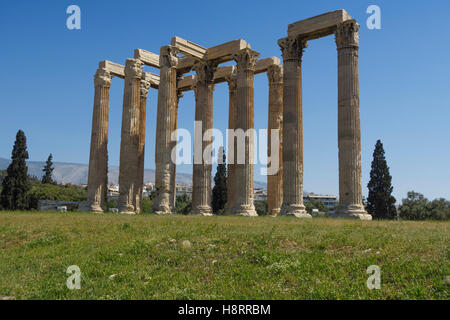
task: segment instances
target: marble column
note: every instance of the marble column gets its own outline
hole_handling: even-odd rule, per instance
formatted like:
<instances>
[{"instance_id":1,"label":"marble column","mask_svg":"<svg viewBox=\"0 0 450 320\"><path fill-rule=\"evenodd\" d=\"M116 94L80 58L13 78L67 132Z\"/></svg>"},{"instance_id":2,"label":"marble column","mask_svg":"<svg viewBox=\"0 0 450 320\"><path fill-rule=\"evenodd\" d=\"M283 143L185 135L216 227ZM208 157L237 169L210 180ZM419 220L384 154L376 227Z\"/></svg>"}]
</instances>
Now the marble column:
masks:
<instances>
[{"instance_id":1,"label":"marble column","mask_svg":"<svg viewBox=\"0 0 450 320\"><path fill-rule=\"evenodd\" d=\"M306 41L298 37L294 38L289 38L280 39L278 43L281 49L284 63L283 86L283 127L282 131L283 141L283 202L281 210L281 214L295 216L301 218L312 218L306 211L303 202L303 144L302 109L301 65L303 50L306 46Z\"/></svg>"},{"instance_id":2,"label":"marble column","mask_svg":"<svg viewBox=\"0 0 450 320\"><path fill-rule=\"evenodd\" d=\"M236 127L246 132L245 139L244 155L245 159L244 163L237 163L234 170L235 182L235 204L233 210L233 214L247 216L257 216L254 204L254 175L253 173L254 141L254 72L255 64L259 55L260 54L248 48L244 48L233 56L237 66L237 87L236 91L237 97L236 102L237 116Z\"/></svg>"},{"instance_id":3,"label":"marble column","mask_svg":"<svg viewBox=\"0 0 450 320\"><path fill-rule=\"evenodd\" d=\"M275 174L269 175L267 177L267 195L268 211L269 215L278 215L281 209L283 192L282 179L282 174L283 170L282 165L282 130L283 108L283 66L279 65L273 65L267 70L267 74L269 83L269 104L268 127L268 159L272 159L272 149L278 148L278 169ZM278 130L279 138L279 142L278 146L272 146L272 130Z\"/></svg>"},{"instance_id":4,"label":"marble column","mask_svg":"<svg viewBox=\"0 0 450 320\"><path fill-rule=\"evenodd\" d=\"M355 20L349 20L337 26L335 35L338 54L338 138L339 160L339 205L336 214L342 217L356 218L364 220L371 220L372 216L365 211L362 201L361 168L361 143L359 102L359 82L358 59L359 37L358 31L359 27Z\"/></svg>"},{"instance_id":5,"label":"marble column","mask_svg":"<svg viewBox=\"0 0 450 320\"><path fill-rule=\"evenodd\" d=\"M138 171L139 163L138 159L139 141L140 134L139 133L140 103L141 99L140 91L140 87L143 63L137 59L127 59L125 67L124 93L123 102L121 141L120 154L119 183L119 201L118 206L119 212L124 213L131 214L135 213L136 208L134 207L135 199L135 191L138 186Z\"/></svg>"},{"instance_id":6,"label":"marble column","mask_svg":"<svg viewBox=\"0 0 450 320\"><path fill-rule=\"evenodd\" d=\"M109 104L109 93L112 75L107 70L103 69L98 69L94 77L95 90L93 111L90 153L88 181L87 205L80 209L83 211L103 212L104 202L105 195L107 191L108 157L108 152L107 148L108 138Z\"/></svg>"},{"instance_id":7,"label":"marble column","mask_svg":"<svg viewBox=\"0 0 450 320\"><path fill-rule=\"evenodd\" d=\"M212 129L213 115L213 97L214 85L213 80L216 67L216 63L212 62L202 62L195 63L193 68L196 72L195 97L196 101L195 112L195 120L197 123L201 122L201 131L194 133L194 153L193 178L192 213L202 215L212 215L211 200L211 173L212 169L211 160L205 159L205 156L211 158L212 154L208 155L204 154L205 148L212 143L212 137L203 140L204 134L208 129Z\"/></svg>"},{"instance_id":8,"label":"marble column","mask_svg":"<svg viewBox=\"0 0 450 320\"><path fill-rule=\"evenodd\" d=\"M174 164L171 159L171 130L173 126L173 121L174 109L177 105L177 72L176 68L178 61L177 55L178 49L173 46L162 46L160 52L160 83L158 93L157 122L156 135L155 155L156 171L155 178L156 194L154 206L154 212L158 214L167 214L172 213L174 209L171 205L172 200L171 189L173 169Z\"/></svg>"},{"instance_id":9,"label":"marble column","mask_svg":"<svg viewBox=\"0 0 450 320\"><path fill-rule=\"evenodd\" d=\"M226 211L228 214L232 214L235 203L236 194L235 173L235 165L237 161L236 148L236 140L231 135L227 138L228 146L227 157L228 161L227 168L227 198ZM229 90L229 115L228 130L236 130L237 114L237 100L237 74L235 68L231 75L226 78L228 84Z\"/></svg>"},{"instance_id":10,"label":"marble column","mask_svg":"<svg viewBox=\"0 0 450 320\"><path fill-rule=\"evenodd\" d=\"M176 212L176 163L173 163L172 169L171 180L171 184L170 188L171 192L170 194L171 196L170 205L172 209L173 212ZM177 93L177 99L175 108L173 108L172 121L171 128L171 132L173 132L177 130L178 107L180 97L184 97L182 92L178 90ZM176 141L172 141L170 149L171 150L176 147L177 141L175 140ZM178 77L179 81L180 77Z\"/></svg>"},{"instance_id":11,"label":"marble column","mask_svg":"<svg viewBox=\"0 0 450 320\"><path fill-rule=\"evenodd\" d=\"M144 167L145 145L145 140L146 118L146 108L148 92L150 87L150 82L142 78L140 84L140 98L139 121L139 138L138 161L138 175L137 186L135 194L135 204L136 212L142 212L142 197L144 181Z\"/></svg>"}]
</instances>

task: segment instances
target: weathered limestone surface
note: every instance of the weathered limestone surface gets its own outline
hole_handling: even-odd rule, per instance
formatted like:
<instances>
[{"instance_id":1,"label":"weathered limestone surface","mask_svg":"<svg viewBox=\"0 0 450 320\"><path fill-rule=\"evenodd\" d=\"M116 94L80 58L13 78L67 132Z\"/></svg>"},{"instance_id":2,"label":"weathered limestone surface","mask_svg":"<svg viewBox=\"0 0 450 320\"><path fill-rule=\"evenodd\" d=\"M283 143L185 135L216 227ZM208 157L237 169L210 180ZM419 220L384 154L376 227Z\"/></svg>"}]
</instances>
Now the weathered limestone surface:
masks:
<instances>
[{"instance_id":1,"label":"weathered limestone surface","mask_svg":"<svg viewBox=\"0 0 450 320\"><path fill-rule=\"evenodd\" d=\"M178 71L182 73L185 73L190 71L197 60L189 56L183 56L178 59L177 68Z\"/></svg>"},{"instance_id":2,"label":"weathered limestone surface","mask_svg":"<svg viewBox=\"0 0 450 320\"><path fill-rule=\"evenodd\" d=\"M139 60L141 61L146 65L157 68L160 68L159 56L157 54L141 49L135 49L134 52L134 58Z\"/></svg>"},{"instance_id":3,"label":"weathered limestone surface","mask_svg":"<svg viewBox=\"0 0 450 320\"><path fill-rule=\"evenodd\" d=\"M233 57L237 65L237 98L236 102L237 106L237 119L236 124L238 129L242 129L245 132L250 129L254 129L254 72L255 66L259 53L248 48L244 48L234 55ZM232 214L248 216L258 216L254 206L253 181L254 177L253 173L254 139L253 133L245 136L245 163L241 164L237 163L235 166L235 203Z\"/></svg>"},{"instance_id":4,"label":"weathered limestone surface","mask_svg":"<svg viewBox=\"0 0 450 320\"><path fill-rule=\"evenodd\" d=\"M103 212L104 202L104 196L106 192L107 184L106 186L107 179L108 161L107 154L109 110L109 93L112 75L102 64L103 68L98 69L94 77L95 91L93 111L89 166L88 181L87 205L80 207L82 211Z\"/></svg>"},{"instance_id":5,"label":"weathered limestone surface","mask_svg":"<svg viewBox=\"0 0 450 320\"><path fill-rule=\"evenodd\" d=\"M361 135L360 131L359 94L358 51L359 45L359 36L358 32L359 26L355 20L350 20L343 23L338 26L335 34L338 54L338 137L339 159L339 206L336 214L346 217L352 217L370 221L372 217L365 210L362 201L361 170Z\"/></svg>"},{"instance_id":6,"label":"weathered limestone surface","mask_svg":"<svg viewBox=\"0 0 450 320\"><path fill-rule=\"evenodd\" d=\"M174 36L171 41L171 45L177 47L180 51L181 52L195 58L200 59L204 59L207 49L199 45L187 40L185 40L179 37L175 36Z\"/></svg>"},{"instance_id":7,"label":"weathered limestone surface","mask_svg":"<svg viewBox=\"0 0 450 320\"><path fill-rule=\"evenodd\" d=\"M283 128L282 132L283 140L283 202L281 214L294 216L312 218L306 211L303 202L303 150L302 105L301 70L301 63L303 50L306 46L306 41L300 38L292 38L288 37L277 41L281 48L284 64L283 87Z\"/></svg>"},{"instance_id":8,"label":"weathered limestone surface","mask_svg":"<svg viewBox=\"0 0 450 320\"><path fill-rule=\"evenodd\" d=\"M195 75L187 75L189 76L185 76L178 80L177 87L178 91L181 92L192 90L195 83L195 79L196 79Z\"/></svg>"},{"instance_id":9,"label":"weathered limestone surface","mask_svg":"<svg viewBox=\"0 0 450 320\"><path fill-rule=\"evenodd\" d=\"M195 129L194 136L194 153L193 178L192 213L202 215L212 215L211 200L211 171L212 169L211 160L204 157L212 157L211 153L207 155L204 150L212 143L212 136L204 140L203 139L205 131L212 128L213 97L214 85L213 81L216 64L215 62L207 62L201 61L194 64L194 69L197 73L195 89L195 97L196 101L195 114L195 121L201 121L202 125L201 131ZM195 156L199 155L200 159Z\"/></svg>"},{"instance_id":10,"label":"weathered limestone surface","mask_svg":"<svg viewBox=\"0 0 450 320\"><path fill-rule=\"evenodd\" d=\"M151 84L150 81L147 81L145 75L140 83L140 96L139 119L139 137L138 160L138 174L137 185L135 195L135 206L136 212L142 212L142 198L144 179L144 169L145 147L146 116L146 108L148 92Z\"/></svg>"},{"instance_id":11,"label":"weathered limestone surface","mask_svg":"<svg viewBox=\"0 0 450 320\"><path fill-rule=\"evenodd\" d=\"M228 157L227 172L227 197L226 212L231 215L235 206L235 200L236 196L235 167L237 161L236 148L236 143L235 139L227 138L228 145L228 149L227 153ZM231 73L226 79L228 83L229 91L229 115L228 128L231 130L235 130L237 127L237 72L234 66Z\"/></svg>"},{"instance_id":12,"label":"weathered limestone surface","mask_svg":"<svg viewBox=\"0 0 450 320\"><path fill-rule=\"evenodd\" d=\"M278 215L281 209L283 193L282 176L283 170L282 165L283 161L282 152L283 151L282 144L283 103L283 66L275 64L268 68L267 74L269 82L269 105L268 128L268 159L272 158L271 150L272 150L272 130L279 130L279 155L278 159L279 169L276 174L267 176L267 193L268 211L270 215Z\"/></svg>"},{"instance_id":13,"label":"weathered limestone surface","mask_svg":"<svg viewBox=\"0 0 450 320\"><path fill-rule=\"evenodd\" d=\"M138 156L140 135L139 132L140 104L141 100L140 87L142 75L142 61L135 59L127 59L125 69L125 77L123 105L122 120L122 127L120 157L119 180L119 202L118 204L119 212L130 214L135 213L135 195L138 182L138 178L139 160Z\"/></svg>"},{"instance_id":14,"label":"weathered limestone surface","mask_svg":"<svg viewBox=\"0 0 450 320\"><path fill-rule=\"evenodd\" d=\"M174 164L171 160L171 129L173 126L172 118L177 104L177 69L178 59L177 55L178 49L172 46L162 46L160 54L160 86L158 92L157 121L155 155L156 169L155 179L156 193L154 207L155 214L167 214L172 213L174 209L171 205L172 198L171 193L171 188L173 168Z\"/></svg>"},{"instance_id":15,"label":"weathered limestone surface","mask_svg":"<svg viewBox=\"0 0 450 320\"><path fill-rule=\"evenodd\" d=\"M174 161L172 167L171 182L170 188L171 192L171 200L170 204L172 208L173 212L176 212L176 163ZM173 107L171 118L171 132L175 132L176 129L177 131L178 108L179 101L183 94L178 88L177 92L177 96L176 105L174 109ZM172 150L176 147L177 140L172 140L171 143L170 150ZM177 83L181 77L182 76L178 76L177 79ZM173 161L177 160L173 159Z\"/></svg>"},{"instance_id":16,"label":"weathered limestone surface","mask_svg":"<svg viewBox=\"0 0 450 320\"><path fill-rule=\"evenodd\" d=\"M111 76L115 76L123 79L125 76L124 66L107 60L106 60L99 62L99 69L101 69L105 70L109 72Z\"/></svg>"},{"instance_id":17,"label":"weathered limestone surface","mask_svg":"<svg viewBox=\"0 0 450 320\"><path fill-rule=\"evenodd\" d=\"M269 68L273 65L280 65L280 59L276 57L270 57L268 58L260 59L256 62L255 66L255 70L254 74L258 74L260 73L267 72Z\"/></svg>"},{"instance_id":18,"label":"weathered limestone surface","mask_svg":"<svg viewBox=\"0 0 450 320\"><path fill-rule=\"evenodd\" d=\"M183 92L194 88L196 100L195 119L203 124L201 130L194 133L194 148L198 149L200 157L194 158L193 179L193 214L211 215L211 159L203 159L210 151L211 137L203 141L204 132L212 128L213 96L214 84L227 81L229 86L229 129L240 129L246 133L242 151L235 135L228 138L228 159L227 212L247 216L257 215L253 203L253 134L248 132L254 128L254 74L267 72L269 80L268 158L272 160L271 129L280 129L279 159L280 164L278 172L268 176L268 203L270 215L283 214L310 218L303 204L303 154L301 64L303 51L307 41L335 33L338 55L338 128L340 201L337 216L370 220L371 216L365 211L362 201L361 170L361 140L359 106L358 52L359 44L358 25L345 10L338 10L293 23L288 26L288 37L278 41L282 51L284 68L277 57L256 60L260 54L250 49L250 45L244 40L234 40L208 49L192 42L178 37L172 38L171 45L162 47L159 55L139 48L134 51L134 59L127 59L126 67L107 60L100 62L95 78L95 92L88 183L88 202L80 205L80 209L101 212L106 191L109 96L111 77L115 76L125 79L123 107L119 183L119 211L125 213L141 212L144 162L146 102L149 87L158 89L158 103L155 154L156 170L156 195L154 211L159 214L175 212L176 186L176 168L171 152L176 143L171 138L172 132L177 129L178 102ZM160 75L142 71L143 64L160 69ZM221 63L236 60L237 66L216 67ZM195 69L197 75L181 76ZM238 158L245 158L244 163L239 163ZM179 51L186 56L178 58Z\"/></svg>"},{"instance_id":19,"label":"weathered limestone surface","mask_svg":"<svg viewBox=\"0 0 450 320\"><path fill-rule=\"evenodd\" d=\"M350 15L344 10L340 9L303 20L293 23L288 26L288 37L296 37L300 36L301 38L306 40L310 40L333 34L336 30L336 26L343 22L351 19Z\"/></svg>"},{"instance_id":20,"label":"weathered limestone surface","mask_svg":"<svg viewBox=\"0 0 450 320\"><path fill-rule=\"evenodd\" d=\"M160 88L159 87L160 79L159 75L149 72L143 72L143 80L149 82L150 87L156 89Z\"/></svg>"},{"instance_id":21,"label":"weathered limestone surface","mask_svg":"<svg viewBox=\"0 0 450 320\"><path fill-rule=\"evenodd\" d=\"M207 50L206 57L207 60L215 60L219 63L230 61L234 59L234 55L239 53L242 50L246 48L250 49L250 45L244 40L240 39L239 40L235 40L216 46L212 47Z\"/></svg>"},{"instance_id":22,"label":"weathered limestone surface","mask_svg":"<svg viewBox=\"0 0 450 320\"><path fill-rule=\"evenodd\" d=\"M234 66L226 66L224 67L219 67L217 68L215 73L214 74L214 80L213 78L214 84L215 84L227 81L226 78L231 75L232 71L234 70ZM178 85L177 86L178 90L183 92L186 91L192 90L195 86L196 82L196 76L194 75L189 75L184 77L183 77L178 81Z\"/></svg>"}]
</instances>

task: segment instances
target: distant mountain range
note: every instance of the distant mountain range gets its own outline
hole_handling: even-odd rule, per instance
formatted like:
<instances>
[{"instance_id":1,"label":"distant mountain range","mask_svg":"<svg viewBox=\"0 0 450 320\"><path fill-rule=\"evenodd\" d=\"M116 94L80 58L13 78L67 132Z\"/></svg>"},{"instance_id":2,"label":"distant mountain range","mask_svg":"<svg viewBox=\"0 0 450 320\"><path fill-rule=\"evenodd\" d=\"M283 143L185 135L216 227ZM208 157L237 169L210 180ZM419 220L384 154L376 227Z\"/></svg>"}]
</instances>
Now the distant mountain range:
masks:
<instances>
[{"instance_id":1,"label":"distant mountain range","mask_svg":"<svg viewBox=\"0 0 450 320\"><path fill-rule=\"evenodd\" d=\"M54 168L53 175L55 180L60 183L70 183L79 185L82 184L87 184L88 174L88 165L84 164L67 163L59 162L54 162ZM42 161L27 161L28 173L39 178L41 178L43 174L42 170L46 163ZM108 179L109 183L116 184L118 183L119 167L115 166L109 166ZM192 174L180 173L177 172L177 183L187 185L192 185ZM145 169L144 174L144 182L155 182L155 169ZM6 169L10 163L10 159L0 158L0 170ZM266 183L257 181L254 181L254 188L266 188Z\"/></svg>"}]
</instances>

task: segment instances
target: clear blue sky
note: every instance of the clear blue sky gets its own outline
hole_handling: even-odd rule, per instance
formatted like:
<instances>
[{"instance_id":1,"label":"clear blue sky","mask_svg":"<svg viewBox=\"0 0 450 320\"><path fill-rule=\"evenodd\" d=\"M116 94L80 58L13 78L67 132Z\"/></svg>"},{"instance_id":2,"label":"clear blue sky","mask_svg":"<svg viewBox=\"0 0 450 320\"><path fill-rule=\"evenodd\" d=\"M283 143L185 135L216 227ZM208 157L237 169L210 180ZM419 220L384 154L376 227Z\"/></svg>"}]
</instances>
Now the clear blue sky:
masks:
<instances>
[{"instance_id":1,"label":"clear blue sky","mask_svg":"<svg viewBox=\"0 0 450 320\"><path fill-rule=\"evenodd\" d=\"M99 61L106 59L123 64L126 58L132 57L134 48L141 48L158 53L160 46L168 44L175 34L207 47L240 38L247 40L263 57L280 56L277 39L284 37L289 23L343 7L360 23L360 77L363 183L365 195L373 149L377 139L382 139L393 178L394 193L398 201L405 197L407 191L415 190L430 198L443 197L450 199L450 21L450 1L282 1L110 1L43 1L1 1L0 6L0 107L0 157L9 158L17 129L25 130L31 160L45 160L50 152L58 162L88 163L94 88L93 77ZM319 193L338 194L337 121L337 62L334 36L310 42L303 59L304 169L304 189ZM110 164L118 165L119 159L123 80L114 79L111 86L109 148ZM267 79L265 75L257 75L255 81L255 125L256 129L267 127ZM146 168L154 168L154 151L157 93L154 89L149 94L147 118ZM227 126L228 92L226 84L216 85L214 97L214 127L224 130ZM194 96L188 92L180 102L178 126L192 130L194 115ZM382 30L369 30L366 26L366 7L375 3L381 8ZM67 30L66 25L66 9L71 3L81 7L81 30ZM191 173L191 168L183 165L178 171Z\"/></svg>"}]
</instances>

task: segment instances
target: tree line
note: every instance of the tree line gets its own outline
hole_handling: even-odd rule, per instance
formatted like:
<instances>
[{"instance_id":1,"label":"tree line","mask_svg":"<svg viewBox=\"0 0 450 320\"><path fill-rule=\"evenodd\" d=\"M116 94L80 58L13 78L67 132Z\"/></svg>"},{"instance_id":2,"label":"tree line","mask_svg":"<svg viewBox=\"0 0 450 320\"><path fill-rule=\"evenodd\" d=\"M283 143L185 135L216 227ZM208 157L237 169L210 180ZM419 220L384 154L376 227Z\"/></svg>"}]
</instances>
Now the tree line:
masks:
<instances>
[{"instance_id":1,"label":"tree line","mask_svg":"<svg viewBox=\"0 0 450 320\"><path fill-rule=\"evenodd\" d=\"M397 209L395 205L396 200L392 194L393 191L392 180L387 163L383 146L380 140L377 140L373 154L373 158L371 166L370 179L368 186L369 193L367 199L366 210L371 214L374 219L393 219L416 220L450 220L450 202L443 198L437 199L430 201L421 194L414 191L407 192L407 198L402 199L402 203Z\"/></svg>"},{"instance_id":2,"label":"tree line","mask_svg":"<svg viewBox=\"0 0 450 320\"><path fill-rule=\"evenodd\" d=\"M16 135L16 139L14 144L10 163L7 169L0 172L1 191L0 194L0 209L7 210L30 210L37 209L38 201L42 199L51 200L74 201L86 201L86 190L78 186L69 184L63 185L58 185L54 180L52 176L53 169L52 154L50 154L43 169L43 175L42 179L29 175L26 161L29 157L27 149L26 137L23 131L19 130Z\"/></svg>"}]
</instances>

